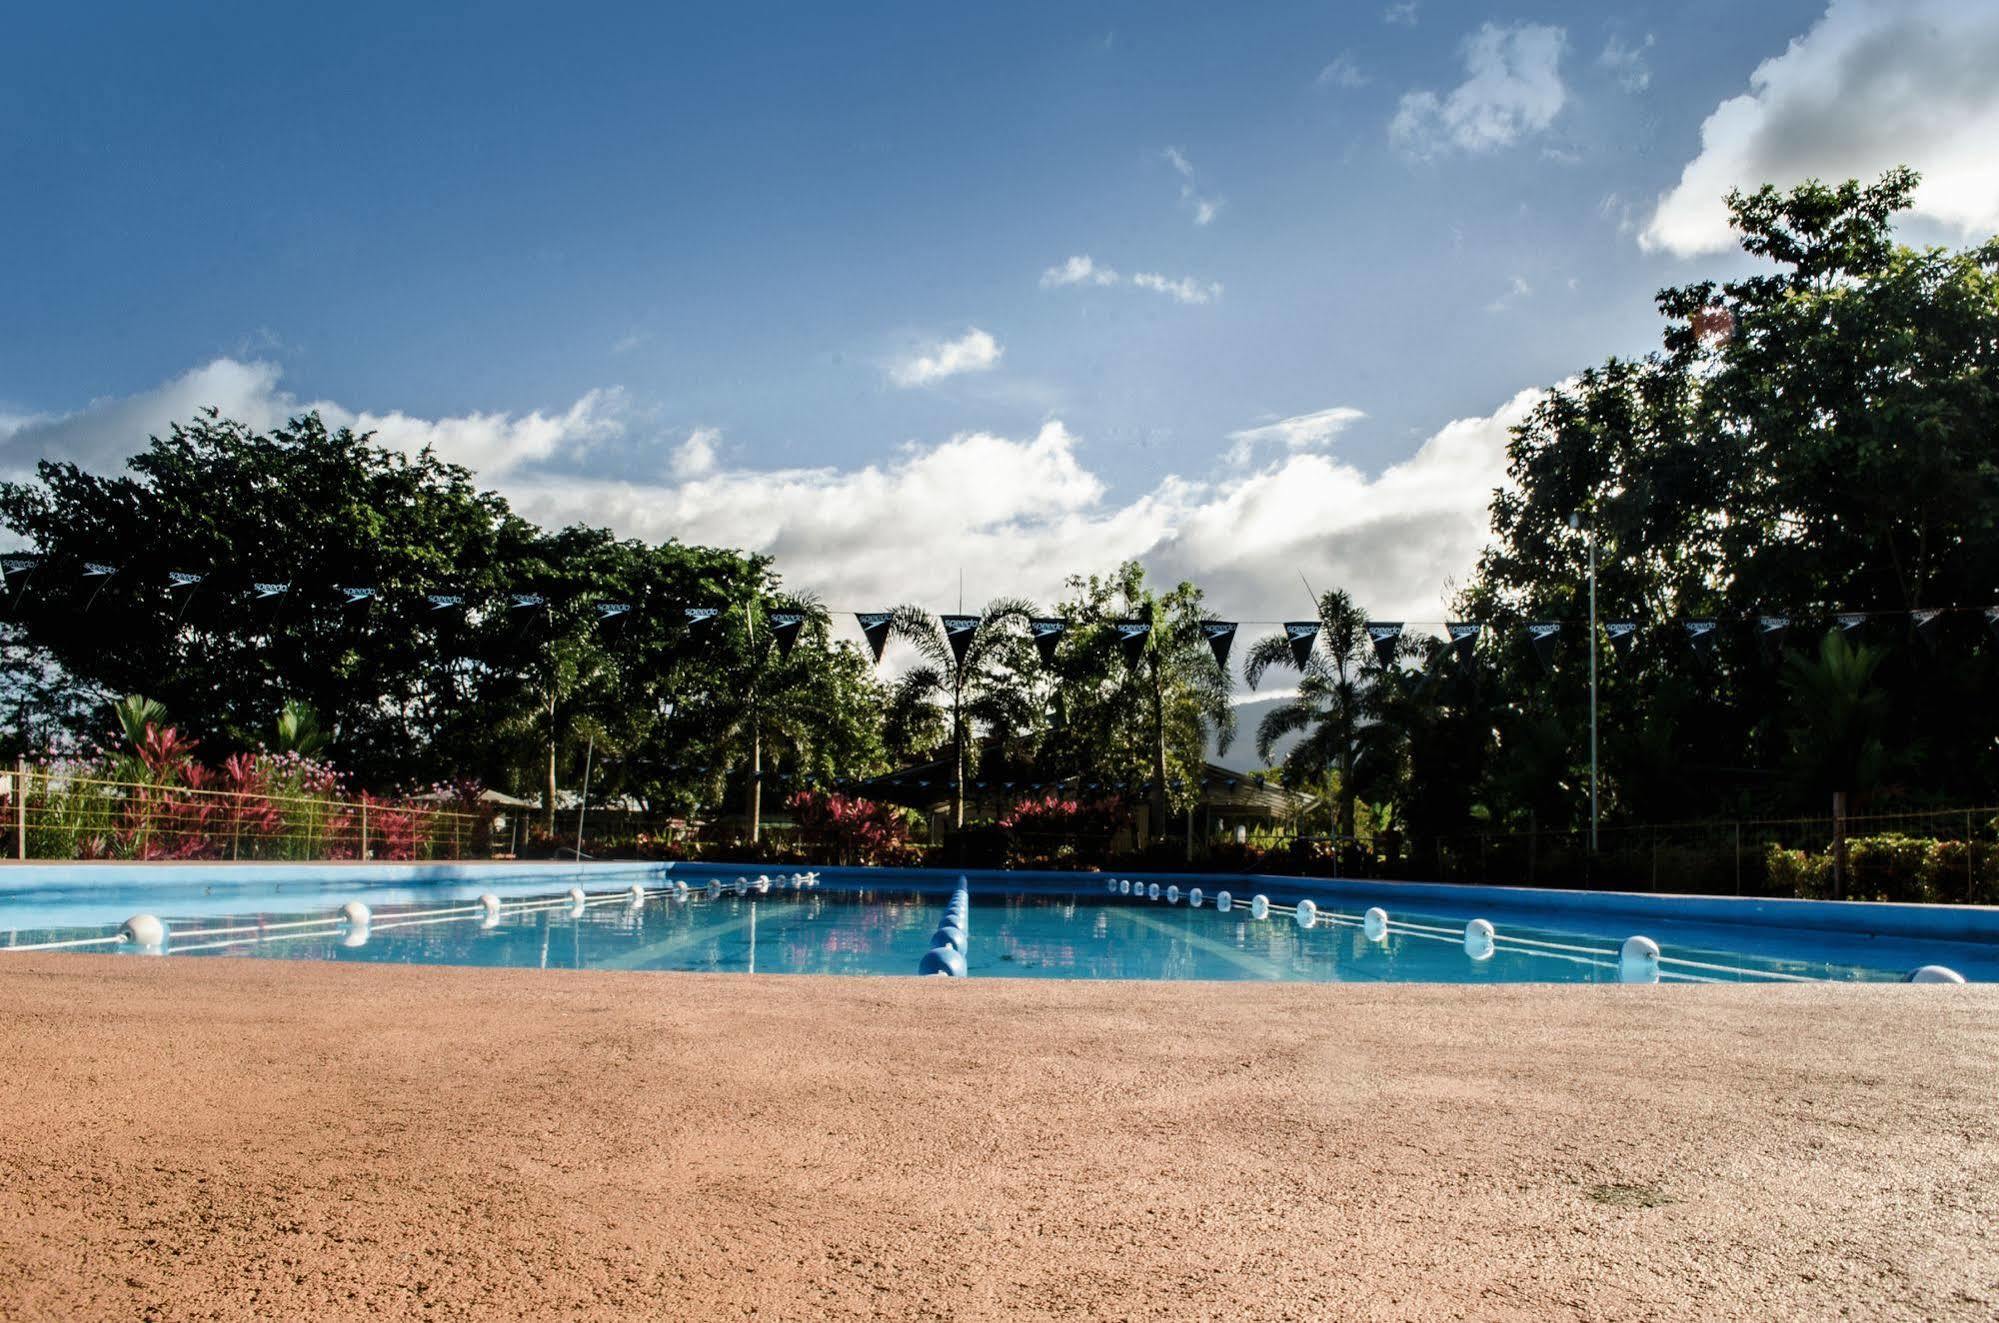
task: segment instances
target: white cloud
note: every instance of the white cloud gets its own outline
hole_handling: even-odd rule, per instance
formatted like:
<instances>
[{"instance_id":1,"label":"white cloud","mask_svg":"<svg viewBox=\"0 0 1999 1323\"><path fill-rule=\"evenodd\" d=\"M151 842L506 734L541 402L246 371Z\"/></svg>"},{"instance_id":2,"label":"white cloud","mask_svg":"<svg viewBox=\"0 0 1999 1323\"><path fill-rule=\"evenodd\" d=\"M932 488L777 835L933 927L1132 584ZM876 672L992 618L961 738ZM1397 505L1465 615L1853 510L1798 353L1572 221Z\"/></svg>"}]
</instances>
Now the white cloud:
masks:
<instances>
[{"instance_id":1,"label":"white cloud","mask_svg":"<svg viewBox=\"0 0 1999 1323\"><path fill-rule=\"evenodd\" d=\"M1644 54L1655 45L1655 35L1648 33L1641 43L1627 45L1617 36L1610 37L1597 60L1598 65L1608 71L1623 90L1633 93L1644 91L1650 85L1651 71Z\"/></svg>"},{"instance_id":2,"label":"white cloud","mask_svg":"<svg viewBox=\"0 0 1999 1323\"><path fill-rule=\"evenodd\" d=\"M790 584L817 592L838 611L902 602L953 603L960 566L966 571L968 602L1007 592L1052 604L1066 576L1139 556L1159 575L1202 583L1217 614L1245 621L1298 615L1300 570L1316 587L1345 586L1370 610L1391 619L1440 620L1449 586L1466 578L1487 538L1489 494L1504 481L1508 431L1540 396L1527 390L1486 417L1457 420L1435 432L1410 458L1373 476L1314 447L1346 424L1333 409L1263 425L1284 448L1268 462L1199 481L1170 475L1128 498L1109 500L1109 483L1084 462L1084 444L1057 421L1021 439L976 432L904 447L889 460L851 468L759 468L728 464L716 453L712 432L697 432L668 449L656 474L635 473L622 458L617 476L579 474L542 465L480 472L524 514L551 526L581 520L654 541L668 538L769 552ZM0 422L0 447L13 465L50 452L104 469L204 402L257 426L269 426L301 406L280 388L275 367L223 360L141 395L96 403L65 418ZM575 420L573 444L588 447L617 391L598 391L556 415L481 414L430 420L319 405L323 413L401 420L391 444L436 440L453 446L495 424L526 432L527 419ZM511 451L482 438L473 448L492 455L541 453L540 439Z\"/></svg>"},{"instance_id":3,"label":"white cloud","mask_svg":"<svg viewBox=\"0 0 1999 1323\"><path fill-rule=\"evenodd\" d=\"M922 386L959 374L989 370L998 363L1004 351L991 334L972 326L956 340L933 343L891 364L888 375L894 384L906 388Z\"/></svg>"},{"instance_id":4,"label":"white cloud","mask_svg":"<svg viewBox=\"0 0 1999 1323\"><path fill-rule=\"evenodd\" d=\"M703 477L713 472L717 465L716 447L722 437L718 428L695 428L674 453L672 469L675 476L686 479Z\"/></svg>"},{"instance_id":5,"label":"white cloud","mask_svg":"<svg viewBox=\"0 0 1999 1323\"><path fill-rule=\"evenodd\" d=\"M1533 24L1505 27L1488 23L1466 38L1462 50L1466 79L1444 97L1425 89L1404 94L1388 130L1392 144L1411 155L1429 156L1451 147L1469 152L1485 152L1510 145L1524 135L1547 129L1567 101L1559 66L1567 40L1561 27Z\"/></svg>"},{"instance_id":6,"label":"white cloud","mask_svg":"<svg viewBox=\"0 0 1999 1323\"><path fill-rule=\"evenodd\" d=\"M1111 268L1098 266L1089 255L1070 256L1064 263L1044 270L1039 283L1044 288L1078 285L1107 286L1117 284L1120 278L1118 272Z\"/></svg>"},{"instance_id":7,"label":"white cloud","mask_svg":"<svg viewBox=\"0 0 1999 1323\"><path fill-rule=\"evenodd\" d=\"M561 414L476 413L435 421L400 413L354 412L329 401L301 401L279 387L283 369L271 362L221 358L139 395L92 402L73 413L0 422L0 471L20 475L40 456L56 456L99 471L112 468L143 448L148 435L164 435L173 422L185 422L206 406L257 429L267 429L307 410L317 410L328 425L376 433L381 443L413 454L428 446L447 461L468 466L490 481L553 458L581 456L596 444L624 434L626 406L622 391L612 388L588 392Z\"/></svg>"},{"instance_id":8,"label":"white cloud","mask_svg":"<svg viewBox=\"0 0 1999 1323\"><path fill-rule=\"evenodd\" d=\"M1394 0L1383 12L1382 21L1389 24L1405 26L1414 26L1418 20L1419 0Z\"/></svg>"},{"instance_id":9,"label":"white cloud","mask_svg":"<svg viewBox=\"0 0 1999 1323\"><path fill-rule=\"evenodd\" d=\"M1812 176L1830 182L1873 179L1892 166L1908 163L1925 177L1914 201L1914 213L1981 239L1999 228L1999 88L1999 5L1952 0L1835 0L1809 31L1750 73L1750 91L1722 102L1701 126L1702 149L1659 203L1639 238L1643 247L1683 256L1729 249L1735 242L1722 200L1729 189L1792 185Z\"/></svg>"},{"instance_id":10,"label":"white cloud","mask_svg":"<svg viewBox=\"0 0 1999 1323\"><path fill-rule=\"evenodd\" d=\"M1532 289L1528 281L1523 277L1517 274L1511 277L1506 291L1487 305L1487 312L1498 312L1503 311L1517 301L1532 294Z\"/></svg>"},{"instance_id":11,"label":"white cloud","mask_svg":"<svg viewBox=\"0 0 1999 1323\"><path fill-rule=\"evenodd\" d=\"M1188 158L1176 147L1169 146L1161 155L1182 178L1180 197L1182 204L1191 211L1195 225L1204 227L1213 222L1224 203L1224 198L1202 194L1195 185L1196 171Z\"/></svg>"},{"instance_id":12,"label":"white cloud","mask_svg":"<svg viewBox=\"0 0 1999 1323\"><path fill-rule=\"evenodd\" d=\"M1230 433L1227 438L1233 443L1228 455L1229 462L1237 465L1249 463L1259 446L1277 445L1288 451L1322 449L1352 424L1366 417L1364 411L1346 406L1336 406L1310 413L1292 416Z\"/></svg>"},{"instance_id":13,"label":"white cloud","mask_svg":"<svg viewBox=\"0 0 1999 1323\"><path fill-rule=\"evenodd\" d=\"M1133 276L1132 283L1139 287L1166 294L1182 304L1205 304L1220 298L1224 289L1220 282L1202 282L1189 277L1170 279L1159 273L1142 272Z\"/></svg>"},{"instance_id":14,"label":"white cloud","mask_svg":"<svg viewBox=\"0 0 1999 1323\"><path fill-rule=\"evenodd\" d=\"M1342 51L1331 61L1323 67L1314 81L1318 86L1336 86L1343 89L1357 89L1368 85L1370 78L1359 66L1350 52Z\"/></svg>"}]
</instances>

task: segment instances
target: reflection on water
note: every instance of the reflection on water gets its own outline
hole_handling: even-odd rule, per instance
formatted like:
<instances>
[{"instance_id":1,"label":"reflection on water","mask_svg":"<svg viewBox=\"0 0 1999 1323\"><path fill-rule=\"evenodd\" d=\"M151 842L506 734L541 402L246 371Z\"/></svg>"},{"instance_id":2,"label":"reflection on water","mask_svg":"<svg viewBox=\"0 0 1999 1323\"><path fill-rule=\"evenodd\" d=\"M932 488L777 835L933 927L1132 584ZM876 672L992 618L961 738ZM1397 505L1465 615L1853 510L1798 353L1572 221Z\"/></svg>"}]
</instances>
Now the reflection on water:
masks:
<instances>
[{"instance_id":1,"label":"reflection on water","mask_svg":"<svg viewBox=\"0 0 1999 1323\"><path fill-rule=\"evenodd\" d=\"M212 955L537 968L913 975L943 911L943 896L888 889L829 890L722 896L655 894L639 905L611 896L581 907L559 899L524 908L510 902L496 914L459 901L460 913L439 913L439 906L377 906L367 925L326 923L326 912L172 918L171 959ZM1399 928L1404 921L1420 927L1426 916L1397 914L1398 927L1384 943L1369 940L1358 925L1359 908L1322 904L1319 926L1304 931L1282 912L1259 922L1242 906L1228 914L1113 896L988 894L972 902L968 972L973 977L1285 981L1616 982L1616 940L1501 923L1498 947L1488 959L1472 960L1457 937L1465 917L1428 916L1431 934ZM1691 945L1669 946L1670 978L1721 979L1777 975L1849 979L1896 978L1902 970L1784 957ZM1532 950L1523 939L1561 948Z\"/></svg>"}]
</instances>

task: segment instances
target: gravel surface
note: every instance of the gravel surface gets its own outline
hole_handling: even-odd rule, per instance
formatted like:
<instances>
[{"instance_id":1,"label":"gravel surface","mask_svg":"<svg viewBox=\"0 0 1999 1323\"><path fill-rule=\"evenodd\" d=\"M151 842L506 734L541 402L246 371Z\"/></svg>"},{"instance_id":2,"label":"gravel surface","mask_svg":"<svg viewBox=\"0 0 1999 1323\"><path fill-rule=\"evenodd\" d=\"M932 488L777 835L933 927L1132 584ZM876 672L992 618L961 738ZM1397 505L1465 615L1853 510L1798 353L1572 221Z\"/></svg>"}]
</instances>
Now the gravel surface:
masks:
<instances>
[{"instance_id":1,"label":"gravel surface","mask_svg":"<svg viewBox=\"0 0 1999 1323\"><path fill-rule=\"evenodd\" d=\"M578 973L68 955L0 956L0 1317L189 1319L407 1317L1384 1319L1388 1318L1999 1318L1999 986L1507 987L1109 983Z\"/></svg>"}]
</instances>

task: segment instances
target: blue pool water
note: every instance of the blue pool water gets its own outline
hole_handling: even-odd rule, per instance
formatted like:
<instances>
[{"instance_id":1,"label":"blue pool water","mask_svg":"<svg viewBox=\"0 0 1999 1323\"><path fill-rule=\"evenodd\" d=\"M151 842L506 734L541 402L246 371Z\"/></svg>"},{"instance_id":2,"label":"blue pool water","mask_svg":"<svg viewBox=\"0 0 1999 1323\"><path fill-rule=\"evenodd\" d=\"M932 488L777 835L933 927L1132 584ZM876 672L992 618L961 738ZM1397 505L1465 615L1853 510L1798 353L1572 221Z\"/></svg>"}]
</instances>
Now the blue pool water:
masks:
<instances>
[{"instance_id":1,"label":"blue pool water","mask_svg":"<svg viewBox=\"0 0 1999 1323\"><path fill-rule=\"evenodd\" d=\"M775 871L768 892L739 894L733 884L758 874L738 869L571 867L478 873L441 881L383 880L383 874L323 868L260 876L234 870L184 871L160 882L145 874L86 875L79 881L0 888L0 946L146 954L114 937L126 916L157 914L169 927L163 954L175 959L220 956L536 968L913 975L944 912L950 880L834 869L817 885L791 885L792 872ZM1944 964L1973 980L1999 980L1999 943L1677 918L1668 897L1640 918L1519 892L1496 908L1478 889L1466 889L1463 904L1438 904L1438 888L1411 888L1408 906L1384 897L1380 886L1343 898L1336 883L1287 887L1283 879L1239 879L1232 912L1218 913L1210 889L1199 909L1187 904L1187 879L1164 880L1157 900L1105 891L1102 879L1012 874L973 881L965 964L969 977L1300 981L1615 982L1632 976L1618 957L1624 938L1639 932L1659 943L1661 981L1899 980L1918 965ZM1465 949L1464 926L1482 916L1495 926L1491 955L1476 959ZM1361 917L1371 904L1391 913L1386 940L1370 940ZM1318 900L1319 919L1308 931L1289 907L1308 891ZM373 911L365 925L343 921L338 908L353 899ZM1252 891L1265 891L1276 908L1262 920L1247 911ZM563 895L574 884L589 894L580 907ZM636 881L648 894L636 904L625 890Z\"/></svg>"}]
</instances>

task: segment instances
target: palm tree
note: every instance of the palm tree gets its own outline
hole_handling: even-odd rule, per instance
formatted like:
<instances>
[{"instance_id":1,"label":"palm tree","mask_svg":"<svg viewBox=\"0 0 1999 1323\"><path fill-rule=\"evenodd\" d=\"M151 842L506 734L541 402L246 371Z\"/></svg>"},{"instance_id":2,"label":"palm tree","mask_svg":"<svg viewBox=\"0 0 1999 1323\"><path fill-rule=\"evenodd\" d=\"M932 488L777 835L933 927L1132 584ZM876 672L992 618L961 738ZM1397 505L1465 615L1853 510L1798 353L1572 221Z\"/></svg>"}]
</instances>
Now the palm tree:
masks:
<instances>
[{"instance_id":1,"label":"palm tree","mask_svg":"<svg viewBox=\"0 0 1999 1323\"><path fill-rule=\"evenodd\" d=\"M1029 643L1023 626L1034 614L1034 606L1022 599L1002 598L989 601L959 653L948 637L941 621L922 608L907 604L893 609L890 632L914 646L921 660L898 678L891 690L889 711L906 715L922 707L946 706L954 771L951 788L952 826L964 826L964 792L972 734L977 727L998 735L1020 728L1031 712L1025 696Z\"/></svg>"},{"instance_id":2,"label":"palm tree","mask_svg":"<svg viewBox=\"0 0 1999 1323\"><path fill-rule=\"evenodd\" d=\"M1219 749L1226 752L1236 732L1230 675L1217 664L1202 628L1202 593L1186 581L1162 594L1146 587L1142 564L1129 560L1109 579L1071 580L1080 597L1067 607L1077 629L1070 653L1099 688L1110 722L1104 736L1130 754L1139 753L1146 768L1150 825L1155 836L1163 833L1170 816L1169 792L1177 768L1197 784L1211 733ZM1128 648L1121 626L1143 626Z\"/></svg>"},{"instance_id":3,"label":"palm tree","mask_svg":"<svg viewBox=\"0 0 1999 1323\"><path fill-rule=\"evenodd\" d=\"M733 611L729 638L734 645L734 665L729 668L733 693L720 701L718 735L725 748L733 743L744 751L747 761L744 811L753 845L760 840L765 748L801 749L814 729L817 716L818 670L807 646L823 648L830 619L819 600L806 595L784 609L804 616L796 643L789 652L777 646L771 616L760 596Z\"/></svg>"},{"instance_id":4,"label":"palm tree","mask_svg":"<svg viewBox=\"0 0 1999 1323\"><path fill-rule=\"evenodd\" d=\"M1369 738L1366 708L1369 692L1379 672L1366 631L1367 616L1342 589L1325 592L1317 602L1321 644L1306 659L1296 697L1267 711L1257 726L1258 756L1268 762L1279 739L1303 731L1303 737L1285 755L1287 779L1306 782L1328 769L1336 776L1336 835L1352 838L1355 827L1356 768ZM1273 635L1259 640L1246 657L1245 675L1253 688L1272 665L1297 666L1290 639Z\"/></svg>"},{"instance_id":5,"label":"palm tree","mask_svg":"<svg viewBox=\"0 0 1999 1323\"><path fill-rule=\"evenodd\" d=\"M1808 789L1820 793L1858 792L1869 788L1880 775L1886 760L1884 733L1887 716L1887 694L1872 682L1885 654L1869 644L1851 645L1837 629L1824 637L1815 659L1795 652L1786 659L1783 682L1794 704L1794 718L1789 728L1795 772Z\"/></svg>"},{"instance_id":6,"label":"palm tree","mask_svg":"<svg viewBox=\"0 0 1999 1323\"><path fill-rule=\"evenodd\" d=\"M317 713L309 704L297 699L289 699L283 705L274 723L274 751L309 756L318 752L325 746L327 737L321 726Z\"/></svg>"},{"instance_id":7,"label":"palm tree","mask_svg":"<svg viewBox=\"0 0 1999 1323\"><path fill-rule=\"evenodd\" d=\"M164 703L133 693L112 705L114 714L128 743L136 748L145 742L148 729L162 726L168 713Z\"/></svg>"}]
</instances>

